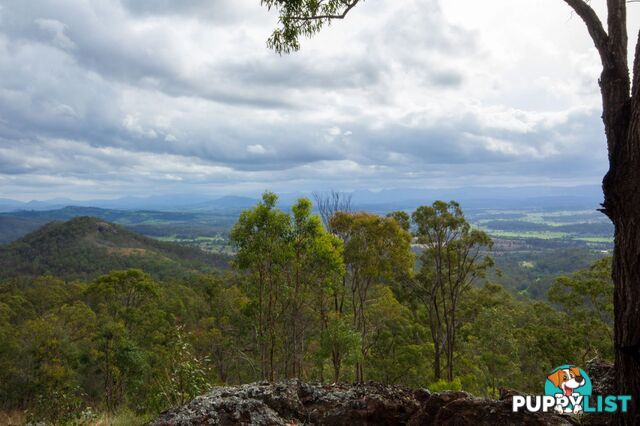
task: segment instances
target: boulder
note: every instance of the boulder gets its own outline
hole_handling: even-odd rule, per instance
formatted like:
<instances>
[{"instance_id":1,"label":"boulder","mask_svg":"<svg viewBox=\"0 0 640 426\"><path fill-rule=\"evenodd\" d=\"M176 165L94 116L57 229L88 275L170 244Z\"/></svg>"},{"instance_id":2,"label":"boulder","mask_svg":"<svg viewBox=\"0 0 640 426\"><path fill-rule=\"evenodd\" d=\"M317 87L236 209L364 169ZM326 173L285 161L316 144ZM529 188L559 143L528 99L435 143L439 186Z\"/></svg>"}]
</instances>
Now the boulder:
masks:
<instances>
[{"instance_id":1,"label":"boulder","mask_svg":"<svg viewBox=\"0 0 640 426\"><path fill-rule=\"evenodd\" d=\"M150 424L155 426L166 425L284 425L309 424L340 425L387 425L406 424L419 407L419 403L414 391L398 386L389 386L371 383L348 385L343 384L325 385L312 385L294 380L272 384L259 383L228 387L219 387L181 407L176 407L164 412Z\"/></svg>"},{"instance_id":2,"label":"boulder","mask_svg":"<svg viewBox=\"0 0 640 426\"><path fill-rule=\"evenodd\" d=\"M592 395L617 395L615 380L615 372L612 364L597 358L586 362L585 370L592 382ZM605 413L595 413L585 415L583 425L605 425L610 423L613 415Z\"/></svg>"},{"instance_id":3,"label":"boulder","mask_svg":"<svg viewBox=\"0 0 640 426\"><path fill-rule=\"evenodd\" d=\"M550 425L574 425L578 424L576 420L569 416L562 416L550 413L533 413L522 411L516 413L512 412L512 396L517 395L524 395L518 392L510 390L501 390L501 400L491 400L473 397L465 392L445 392L433 394L430 399L423 404L420 409L409 421L409 426L428 425L453 425L457 426L488 425L522 425L527 426Z\"/></svg>"},{"instance_id":4,"label":"boulder","mask_svg":"<svg viewBox=\"0 0 640 426\"><path fill-rule=\"evenodd\" d=\"M525 412L513 413L511 407L511 398L519 392L501 389L501 401L476 398L465 392L444 392L432 394L426 389L413 390L399 386L384 385L376 383L318 385L294 380L271 384L265 382L235 386L213 388L208 394L197 397L187 405L173 408L164 412L150 424L154 426L229 425L371 425L568 425L577 424L572 417L549 414L537 414Z\"/></svg>"},{"instance_id":5,"label":"boulder","mask_svg":"<svg viewBox=\"0 0 640 426\"><path fill-rule=\"evenodd\" d=\"M592 393L595 395L615 395L617 394L615 382L615 374L613 364L598 358L597 358L587 361L585 370L592 382Z\"/></svg>"}]
</instances>

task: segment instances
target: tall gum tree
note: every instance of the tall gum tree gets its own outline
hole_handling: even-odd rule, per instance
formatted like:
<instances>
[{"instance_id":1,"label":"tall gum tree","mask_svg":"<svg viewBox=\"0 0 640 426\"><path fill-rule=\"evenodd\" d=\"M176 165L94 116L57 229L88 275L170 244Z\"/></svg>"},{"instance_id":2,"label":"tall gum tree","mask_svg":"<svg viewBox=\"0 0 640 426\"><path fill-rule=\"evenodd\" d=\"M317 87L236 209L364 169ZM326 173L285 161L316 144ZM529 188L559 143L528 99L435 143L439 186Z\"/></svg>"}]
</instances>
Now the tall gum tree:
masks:
<instances>
[{"instance_id":1,"label":"tall gum tree","mask_svg":"<svg viewBox=\"0 0 640 426\"><path fill-rule=\"evenodd\" d=\"M615 227L614 254L612 276L615 284L614 299L614 334L616 378L619 393L633 396L630 408L626 413L617 413L614 424L640 424L640 31L637 37L631 76L628 61L627 0L607 0L607 21L603 22L586 0L557 0L564 1L583 20L601 59L602 71L599 81L603 104L603 119L607 141L609 169L603 180L604 201L601 211L610 218ZM279 53L288 53L300 49L299 36L310 37L336 19L344 19L362 0L261 0L262 5L279 11L279 24L266 43Z\"/></svg>"}]
</instances>

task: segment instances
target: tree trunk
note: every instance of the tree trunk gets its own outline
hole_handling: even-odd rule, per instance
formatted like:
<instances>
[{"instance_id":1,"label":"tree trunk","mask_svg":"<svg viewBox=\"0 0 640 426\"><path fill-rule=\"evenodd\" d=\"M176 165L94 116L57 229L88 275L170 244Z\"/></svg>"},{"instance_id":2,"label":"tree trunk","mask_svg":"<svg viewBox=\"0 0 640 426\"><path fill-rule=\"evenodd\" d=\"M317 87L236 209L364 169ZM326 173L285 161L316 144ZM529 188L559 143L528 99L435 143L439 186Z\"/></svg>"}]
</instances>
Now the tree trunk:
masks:
<instances>
[{"instance_id":1,"label":"tree trunk","mask_svg":"<svg viewBox=\"0 0 640 426\"><path fill-rule=\"evenodd\" d=\"M451 351L448 356L447 376L447 380L452 383L454 378L453 367L453 352Z\"/></svg>"},{"instance_id":2,"label":"tree trunk","mask_svg":"<svg viewBox=\"0 0 640 426\"><path fill-rule=\"evenodd\" d=\"M603 181L603 190L605 198L603 211L613 222L615 229L613 267L615 324L614 329L615 368L618 395L631 395L632 399L627 413L616 412L614 424L625 425L640 424L640 221L640 94L638 70L638 51L636 52L635 79L631 97L628 68L619 65L620 61L615 60L623 53L615 53L613 47L609 49L610 61L603 60L604 69L600 81L603 100L603 118L608 144L610 168Z\"/></svg>"},{"instance_id":3,"label":"tree trunk","mask_svg":"<svg viewBox=\"0 0 640 426\"><path fill-rule=\"evenodd\" d=\"M636 96L629 110L628 121L622 117L616 124L619 130L614 133L627 136L615 141L614 148L610 153L611 168L604 180L603 187L605 195L604 211L611 219L615 227L615 241L613 267L615 320L614 333L616 378L618 394L633 396L627 414L618 412L614 424L633 425L640 424L640 259L640 110Z\"/></svg>"},{"instance_id":4,"label":"tree trunk","mask_svg":"<svg viewBox=\"0 0 640 426\"><path fill-rule=\"evenodd\" d=\"M615 220L616 226L613 275L616 285L614 294L615 316L615 365L616 379L619 395L632 395L631 407L627 415L619 415L616 423L633 425L640 424L640 413L638 405L640 401L640 346L639 342L640 312L638 301L640 301L640 224L637 217L640 210L640 204L636 204L636 214L622 215Z\"/></svg>"},{"instance_id":5,"label":"tree trunk","mask_svg":"<svg viewBox=\"0 0 640 426\"><path fill-rule=\"evenodd\" d=\"M633 82L631 81L627 57L628 45L626 10L626 0L607 0L607 15L606 30L596 13L585 0L564 0L583 19L599 53L603 68L599 83L603 102L603 116L609 156L609 170L603 180L604 203L602 211L610 218L615 228L614 250L612 275L615 286L614 293L614 342L617 394L630 395L632 399L626 413L616 412L613 423L620 425L640 425L640 32L636 43L635 60L633 66Z\"/></svg>"},{"instance_id":6,"label":"tree trunk","mask_svg":"<svg viewBox=\"0 0 640 426\"><path fill-rule=\"evenodd\" d=\"M342 361L341 356L341 352L337 350L334 349L332 352L332 359L334 374L334 383L338 383L340 381L341 369L341 363Z\"/></svg>"},{"instance_id":7,"label":"tree trunk","mask_svg":"<svg viewBox=\"0 0 640 426\"><path fill-rule=\"evenodd\" d=\"M441 355L440 344L439 339L434 339L434 362L433 366L434 370L434 381L439 381L441 377Z\"/></svg>"}]
</instances>

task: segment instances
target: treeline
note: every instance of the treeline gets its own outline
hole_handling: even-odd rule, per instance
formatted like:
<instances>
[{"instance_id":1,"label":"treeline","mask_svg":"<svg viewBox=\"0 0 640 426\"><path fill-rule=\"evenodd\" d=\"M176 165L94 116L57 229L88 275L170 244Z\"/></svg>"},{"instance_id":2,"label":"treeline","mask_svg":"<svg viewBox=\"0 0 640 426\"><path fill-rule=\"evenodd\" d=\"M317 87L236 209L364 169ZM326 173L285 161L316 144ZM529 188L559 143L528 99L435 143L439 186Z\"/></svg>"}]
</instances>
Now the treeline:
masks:
<instances>
[{"instance_id":1,"label":"treeline","mask_svg":"<svg viewBox=\"0 0 640 426\"><path fill-rule=\"evenodd\" d=\"M548 370L564 363L582 364L592 356L611 357L612 291L609 259L604 259L583 272L557 280L549 292L550 303L516 298L500 286L486 282L487 273L492 267L489 236L470 227L458 204L439 202L419 208L411 215L400 211L385 217L350 210L348 202L320 203L322 216L312 215L312 202L301 198L288 213L276 208L276 195L266 192L258 205L242 213L230 236L237 250L235 271L159 283L140 270L115 271L89 282L65 282L52 277L4 281L0 286L0 400L5 410L28 410L30 419L57 424L74 423L99 411L115 412L127 408L138 413L152 413L186 401L213 385L291 378L322 382L371 380L440 389L463 389L478 395L494 396L502 386L538 393Z\"/></svg>"}]
</instances>

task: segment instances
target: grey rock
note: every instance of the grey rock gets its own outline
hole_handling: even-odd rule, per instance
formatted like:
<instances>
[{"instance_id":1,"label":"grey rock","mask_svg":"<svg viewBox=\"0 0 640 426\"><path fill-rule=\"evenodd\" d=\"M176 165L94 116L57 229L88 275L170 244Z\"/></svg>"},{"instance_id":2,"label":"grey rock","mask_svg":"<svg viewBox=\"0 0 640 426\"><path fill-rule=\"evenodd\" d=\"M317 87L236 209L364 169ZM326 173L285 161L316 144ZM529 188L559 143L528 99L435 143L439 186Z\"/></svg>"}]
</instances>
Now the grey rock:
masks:
<instances>
[{"instance_id":1,"label":"grey rock","mask_svg":"<svg viewBox=\"0 0 640 426\"><path fill-rule=\"evenodd\" d=\"M433 394L429 400L421 406L420 410L411 418L408 424L411 426L430 425L472 426L477 425L516 425L531 426L554 425L560 426L577 425L577 421L571 417L558 415L550 413L533 413L522 411L516 413L512 411L512 398L514 394L523 395L514 392L499 401L479 398L475 398L465 392L444 392Z\"/></svg>"},{"instance_id":2,"label":"grey rock","mask_svg":"<svg viewBox=\"0 0 640 426\"><path fill-rule=\"evenodd\" d=\"M166 425L286 425L309 424L351 425L385 425L406 424L411 416L418 410L419 404L411 390L397 386L388 386L372 383L348 385L344 384L324 385L312 385L295 380L273 384L260 383L228 387L219 387L181 407L176 407L164 412L150 424L155 426Z\"/></svg>"},{"instance_id":3,"label":"grey rock","mask_svg":"<svg viewBox=\"0 0 640 426\"><path fill-rule=\"evenodd\" d=\"M233 425L396 425L573 425L578 423L571 417L552 414L537 414L525 412L513 413L511 407L511 398L519 392L505 389L499 401L476 398L465 392L444 392L431 394L427 389L412 390L401 386L382 385L377 383L319 385L293 380L274 384L260 383L216 388L183 406L173 408L160 414L150 425L154 426Z\"/></svg>"},{"instance_id":4,"label":"grey rock","mask_svg":"<svg viewBox=\"0 0 640 426\"><path fill-rule=\"evenodd\" d=\"M585 370L592 382L592 395L617 395L615 379L615 371L612 364L601 359L595 358L586 362ZM584 425L605 425L610 423L613 415L605 413L592 413L584 416Z\"/></svg>"}]
</instances>

